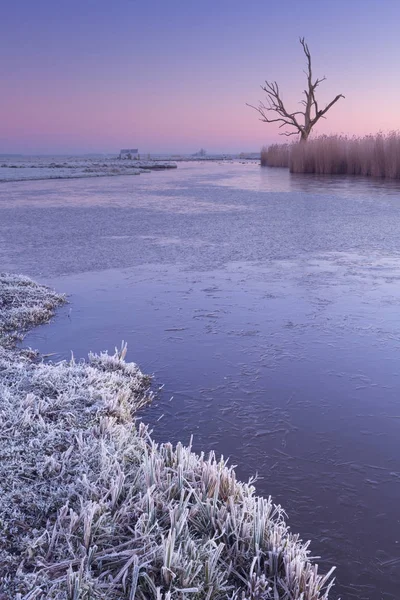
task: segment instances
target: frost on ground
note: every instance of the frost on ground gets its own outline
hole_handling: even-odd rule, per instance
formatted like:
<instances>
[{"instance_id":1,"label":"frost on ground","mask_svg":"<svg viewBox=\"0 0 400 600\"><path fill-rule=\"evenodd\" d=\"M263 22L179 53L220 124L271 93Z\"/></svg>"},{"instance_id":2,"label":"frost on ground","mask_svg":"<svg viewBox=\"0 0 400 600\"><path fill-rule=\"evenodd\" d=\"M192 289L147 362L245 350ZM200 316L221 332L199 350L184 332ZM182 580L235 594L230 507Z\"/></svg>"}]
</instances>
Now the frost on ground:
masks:
<instances>
[{"instance_id":1,"label":"frost on ground","mask_svg":"<svg viewBox=\"0 0 400 600\"><path fill-rule=\"evenodd\" d=\"M0 182L42 179L63 179L122 175L137 175L154 170L177 168L177 164L167 160L163 161L157 160L121 160L109 157L98 158L80 157L69 157L56 162L44 157L33 157L29 159L10 159L0 164Z\"/></svg>"},{"instance_id":2,"label":"frost on ground","mask_svg":"<svg viewBox=\"0 0 400 600\"><path fill-rule=\"evenodd\" d=\"M0 279L0 479L1 493L0 516L0 598L25 600L154 599L326 600L332 584L330 574L322 576L310 561L308 547L287 529L282 509L267 499L255 496L253 484L237 482L233 468L212 454L199 456L181 445L155 444L143 423L135 427L134 413L150 399L149 380L135 364L125 362L126 346L112 356L90 354L87 362L45 363L32 353L17 349L17 332L48 320L64 298L26 278L4 275Z\"/></svg>"}]
</instances>

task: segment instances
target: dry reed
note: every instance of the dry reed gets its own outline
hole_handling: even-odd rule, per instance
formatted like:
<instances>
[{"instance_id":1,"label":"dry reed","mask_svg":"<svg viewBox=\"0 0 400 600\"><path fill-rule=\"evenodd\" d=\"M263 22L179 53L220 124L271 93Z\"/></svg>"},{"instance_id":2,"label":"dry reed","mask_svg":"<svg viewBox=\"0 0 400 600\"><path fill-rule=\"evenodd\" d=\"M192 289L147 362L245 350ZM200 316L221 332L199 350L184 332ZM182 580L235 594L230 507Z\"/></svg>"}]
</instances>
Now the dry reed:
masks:
<instances>
[{"instance_id":1,"label":"dry reed","mask_svg":"<svg viewBox=\"0 0 400 600\"><path fill-rule=\"evenodd\" d=\"M380 133L361 137L352 137L332 135L325 135L310 139L305 143L284 144L280 145L275 144L263 149L261 162L262 166L284 166L289 167L292 173L332 174L358 175L400 179L400 132L393 131L387 134Z\"/></svg>"},{"instance_id":2,"label":"dry reed","mask_svg":"<svg viewBox=\"0 0 400 600\"><path fill-rule=\"evenodd\" d=\"M261 166L280 167L287 168L289 165L289 144L274 144L268 147L264 146L261 151Z\"/></svg>"},{"instance_id":3,"label":"dry reed","mask_svg":"<svg viewBox=\"0 0 400 600\"><path fill-rule=\"evenodd\" d=\"M0 449L0 483L2 494L0 509L0 598L21 600L87 600L91 599L168 600L326 600L332 585L331 572L320 576L317 566L310 562L308 546L288 530L283 510L268 498L256 497L253 482L237 482L234 469L212 453L197 455L188 446L154 443L144 425L135 426L134 413L150 399L149 380L134 364L125 362L126 345L112 355L89 355L88 362L45 363L33 354L16 348L17 331L48 320L63 297L24 278L0 276L0 375L0 410L1 426Z\"/></svg>"}]
</instances>

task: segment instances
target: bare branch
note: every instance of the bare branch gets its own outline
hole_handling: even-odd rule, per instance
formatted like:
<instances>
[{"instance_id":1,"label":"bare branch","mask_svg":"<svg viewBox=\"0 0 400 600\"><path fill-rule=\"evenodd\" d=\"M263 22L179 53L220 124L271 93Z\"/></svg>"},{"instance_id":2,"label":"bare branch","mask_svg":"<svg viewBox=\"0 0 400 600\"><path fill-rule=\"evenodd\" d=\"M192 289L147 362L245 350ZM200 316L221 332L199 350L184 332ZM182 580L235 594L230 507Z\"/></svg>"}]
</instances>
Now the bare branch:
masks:
<instances>
[{"instance_id":1,"label":"bare branch","mask_svg":"<svg viewBox=\"0 0 400 600\"><path fill-rule=\"evenodd\" d=\"M327 111L341 98L345 98L345 96L341 94L338 94L323 110L316 112L316 116L314 118L312 122L312 126L314 126L317 121L321 118L325 118L324 116Z\"/></svg>"},{"instance_id":2,"label":"bare branch","mask_svg":"<svg viewBox=\"0 0 400 600\"><path fill-rule=\"evenodd\" d=\"M250 104L246 103L246 105L257 111L261 116L263 121L268 123L281 122L284 124L295 126L297 127L291 118L293 116L288 114L286 119L285 116L278 117L273 119L268 117L266 113L268 111L276 112L280 115L279 111L273 108L266 107L261 102L258 107ZM295 114L303 114L301 113L292 113Z\"/></svg>"},{"instance_id":3,"label":"bare branch","mask_svg":"<svg viewBox=\"0 0 400 600\"><path fill-rule=\"evenodd\" d=\"M297 135L299 133L296 131L292 131L294 132L284 132L280 133L280 135L289 136L293 135Z\"/></svg>"}]
</instances>

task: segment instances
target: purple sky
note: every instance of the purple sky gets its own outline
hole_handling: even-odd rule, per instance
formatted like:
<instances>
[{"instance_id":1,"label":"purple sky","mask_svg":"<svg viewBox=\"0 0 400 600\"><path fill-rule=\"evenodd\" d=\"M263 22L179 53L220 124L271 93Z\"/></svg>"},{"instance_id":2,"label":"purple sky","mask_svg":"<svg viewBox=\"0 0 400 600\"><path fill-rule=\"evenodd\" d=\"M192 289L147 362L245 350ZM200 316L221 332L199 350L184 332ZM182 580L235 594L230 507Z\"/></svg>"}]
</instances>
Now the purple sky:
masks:
<instances>
[{"instance_id":1,"label":"purple sky","mask_svg":"<svg viewBox=\"0 0 400 600\"><path fill-rule=\"evenodd\" d=\"M2 78L0 101L0 153L114 152L123 147L138 147L143 152L193 152L204 146L208 151L255 151L265 144L279 139L276 126L263 124L245 102L256 103L264 96L259 87L266 78L279 81L285 101L292 110L297 109L304 86L304 57L297 38L304 34L312 52L315 75L328 77L320 89L320 103L331 100L338 92L347 97L335 105L317 131L354 134L400 129L400 34L400 0L248 0L146 0L36 0L19 0L2 6L0 25L0 63Z\"/></svg>"}]
</instances>

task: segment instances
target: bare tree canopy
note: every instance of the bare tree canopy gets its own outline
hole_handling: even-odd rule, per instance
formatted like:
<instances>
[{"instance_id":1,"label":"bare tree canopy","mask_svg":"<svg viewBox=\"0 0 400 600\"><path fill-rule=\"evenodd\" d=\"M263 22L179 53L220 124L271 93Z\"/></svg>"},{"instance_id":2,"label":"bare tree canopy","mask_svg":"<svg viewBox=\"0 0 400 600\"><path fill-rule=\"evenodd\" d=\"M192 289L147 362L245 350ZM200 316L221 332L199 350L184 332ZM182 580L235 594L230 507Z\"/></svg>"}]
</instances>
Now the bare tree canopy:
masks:
<instances>
[{"instance_id":1,"label":"bare tree canopy","mask_svg":"<svg viewBox=\"0 0 400 600\"><path fill-rule=\"evenodd\" d=\"M287 126L294 128L294 131L284 131L279 134L288 136L300 134L300 141L307 141L313 127L328 111L340 98L344 98L343 94L338 95L322 109L319 108L315 93L316 89L320 83L324 81L327 77L318 78L313 81L312 70L311 55L308 46L303 36L300 41L307 59L307 71L304 71L307 77L307 89L304 89L305 99L300 102L305 106L304 111L289 112L285 107L282 100L279 87L276 81L272 82L265 81L261 88L267 95L267 104L260 102L258 107L248 104L247 105L257 111L261 116L260 120L267 123L280 123L279 128L283 128ZM275 113L275 115L270 116L270 113ZM304 119L304 123L300 121Z\"/></svg>"}]
</instances>

